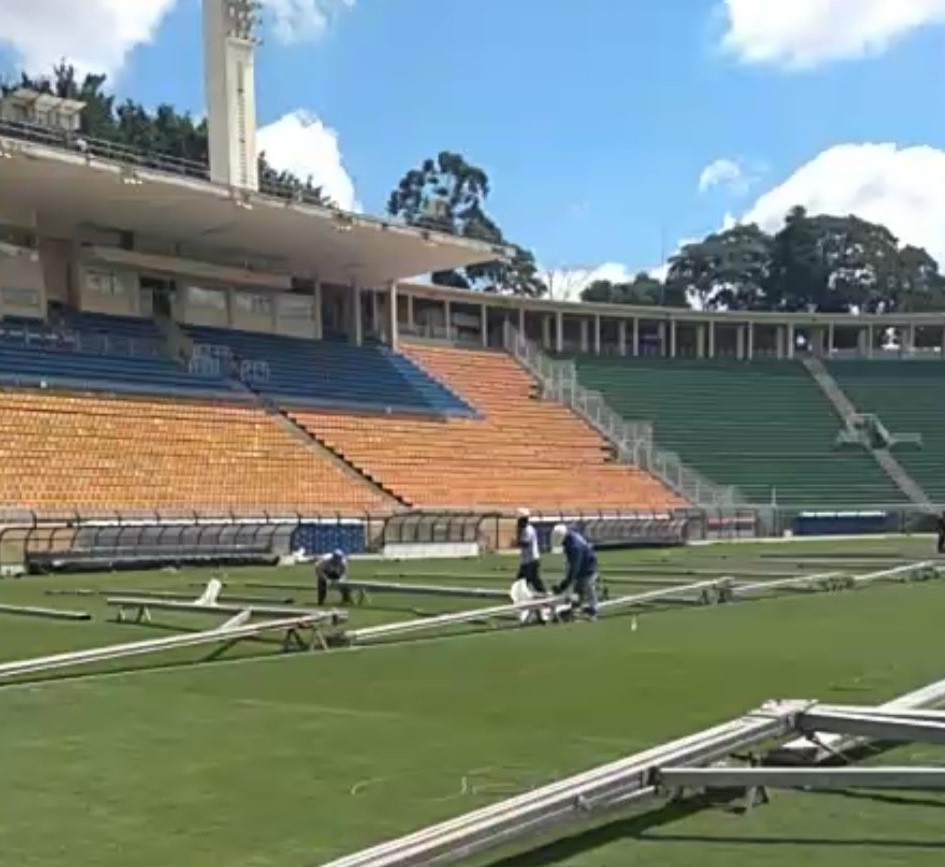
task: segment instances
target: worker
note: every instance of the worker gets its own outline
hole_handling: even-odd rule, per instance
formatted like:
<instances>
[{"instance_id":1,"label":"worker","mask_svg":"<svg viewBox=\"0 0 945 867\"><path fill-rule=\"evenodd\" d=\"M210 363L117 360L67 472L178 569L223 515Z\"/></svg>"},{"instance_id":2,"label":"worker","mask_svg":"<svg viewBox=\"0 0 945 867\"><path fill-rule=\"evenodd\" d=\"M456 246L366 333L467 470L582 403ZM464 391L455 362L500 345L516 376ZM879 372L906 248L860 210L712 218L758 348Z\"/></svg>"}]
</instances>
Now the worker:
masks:
<instances>
[{"instance_id":1,"label":"worker","mask_svg":"<svg viewBox=\"0 0 945 867\"><path fill-rule=\"evenodd\" d=\"M541 577L540 570L540 554L537 530L531 522L529 510L523 508L518 510L516 526L516 537L520 552L520 563L516 580L524 580L532 591L537 594L543 595L547 593L546 587Z\"/></svg>"},{"instance_id":2,"label":"worker","mask_svg":"<svg viewBox=\"0 0 945 867\"><path fill-rule=\"evenodd\" d=\"M344 551L339 548L329 553L324 555L316 561L317 605L322 606L326 599L329 586L336 587L340 591L343 603L347 605L351 603L351 589L346 585L347 575L347 558Z\"/></svg>"},{"instance_id":3,"label":"worker","mask_svg":"<svg viewBox=\"0 0 945 867\"><path fill-rule=\"evenodd\" d=\"M945 554L945 510L938 516L937 523L937 551L940 555Z\"/></svg>"},{"instance_id":4,"label":"worker","mask_svg":"<svg viewBox=\"0 0 945 867\"><path fill-rule=\"evenodd\" d=\"M566 561L566 570L564 579L554 590L555 595L560 595L573 587L578 597L584 613L591 620L597 619L598 611L597 584L598 580L598 564L597 555L592 545L579 533L563 524L558 524L552 530L552 548L563 548Z\"/></svg>"}]
</instances>

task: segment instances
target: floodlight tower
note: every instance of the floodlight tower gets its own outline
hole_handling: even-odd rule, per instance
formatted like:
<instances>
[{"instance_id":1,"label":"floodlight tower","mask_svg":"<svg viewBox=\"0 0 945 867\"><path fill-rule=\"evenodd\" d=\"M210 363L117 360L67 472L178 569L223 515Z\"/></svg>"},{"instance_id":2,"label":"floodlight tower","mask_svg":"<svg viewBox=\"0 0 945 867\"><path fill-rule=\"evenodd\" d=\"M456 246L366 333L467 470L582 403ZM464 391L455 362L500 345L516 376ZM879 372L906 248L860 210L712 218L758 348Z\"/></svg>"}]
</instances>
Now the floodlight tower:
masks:
<instances>
[{"instance_id":1,"label":"floodlight tower","mask_svg":"<svg viewBox=\"0 0 945 867\"><path fill-rule=\"evenodd\" d=\"M210 172L212 181L241 189L258 190L254 58L258 41L255 34L260 18L258 0L203 0L205 71L208 111Z\"/></svg>"}]
</instances>

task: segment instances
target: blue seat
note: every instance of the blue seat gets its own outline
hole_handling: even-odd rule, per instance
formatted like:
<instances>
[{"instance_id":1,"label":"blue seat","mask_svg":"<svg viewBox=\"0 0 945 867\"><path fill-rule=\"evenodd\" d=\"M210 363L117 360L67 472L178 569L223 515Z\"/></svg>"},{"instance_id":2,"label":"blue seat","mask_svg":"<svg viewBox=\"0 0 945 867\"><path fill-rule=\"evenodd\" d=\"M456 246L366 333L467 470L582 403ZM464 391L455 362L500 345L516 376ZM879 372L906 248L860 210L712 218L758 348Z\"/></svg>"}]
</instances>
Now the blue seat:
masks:
<instances>
[{"instance_id":1,"label":"blue seat","mask_svg":"<svg viewBox=\"0 0 945 867\"><path fill-rule=\"evenodd\" d=\"M378 343L369 343L359 346L336 340L317 340L186 325L185 330L196 344L228 347L240 361L264 361L268 366L268 378L255 382L254 388L275 400L288 404L355 409L387 410L444 416L475 416L474 410L409 359Z\"/></svg>"},{"instance_id":2,"label":"blue seat","mask_svg":"<svg viewBox=\"0 0 945 867\"><path fill-rule=\"evenodd\" d=\"M156 394L202 393L234 396L234 392L221 377L193 375L182 369L176 362L162 354L162 336L151 320L83 313L56 308L56 325L41 321L7 317L0 322L0 381L7 385L80 387L95 390Z\"/></svg>"}]
</instances>

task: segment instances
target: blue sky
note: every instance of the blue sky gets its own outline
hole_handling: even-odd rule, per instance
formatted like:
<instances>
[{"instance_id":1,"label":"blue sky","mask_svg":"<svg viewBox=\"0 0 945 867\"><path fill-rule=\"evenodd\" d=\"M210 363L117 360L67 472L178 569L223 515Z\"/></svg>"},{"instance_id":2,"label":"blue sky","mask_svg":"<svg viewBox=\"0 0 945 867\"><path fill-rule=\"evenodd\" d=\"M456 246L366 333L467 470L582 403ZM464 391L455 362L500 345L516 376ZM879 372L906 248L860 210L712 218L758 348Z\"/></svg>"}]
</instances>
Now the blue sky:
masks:
<instances>
[{"instance_id":1,"label":"blue sky","mask_svg":"<svg viewBox=\"0 0 945 867\"><path fill-rule=\"evenodd\" d=\"M929 185L917 165L934 165L945 183L945 112L940 109L945 5L934 0L796 0L787 5L765 0L585 0L580 4L539 0L359 0L349 6L340 0L327 19L316 20L307 39L286 40L271 22L258 56L257 93L261 128L303 109L336 133L341 161L366 211L381 211L389 191L406 169L441 149L456 149L487 170L494 185L489 207L510 238L533 248L543 265L573 269L609 264L630 269L653 266L681 240L699 236L747 213L769 225L792 195L815 207L857 210L872 218L895 214L893 230L919 243L945 232L945 212L926 201L917 205L924 222L908 215L908 201ZM163 100L199 113L204 108L199 4L193 0L135 0L155 7L151 21L115 23L127 50L116 60L114 45L99 51L119 90L152 106ZM4 68L72 51L83 64L96 66L95 48L70 49L68 31L61 44L30 48L17 27L0 54ZM700 192L700 173L720 158L735 166L728 180ZM323 12L332 0L268 0L275 11ZM299 153L294 160L318 172L339 170L319 164L328 157ZM4 5L42 6L54 0L4 0ZM114 14L115 0L96 0L105 15ZM880 154L869 143L896 146Z\"/></svg>"}]
</instances>

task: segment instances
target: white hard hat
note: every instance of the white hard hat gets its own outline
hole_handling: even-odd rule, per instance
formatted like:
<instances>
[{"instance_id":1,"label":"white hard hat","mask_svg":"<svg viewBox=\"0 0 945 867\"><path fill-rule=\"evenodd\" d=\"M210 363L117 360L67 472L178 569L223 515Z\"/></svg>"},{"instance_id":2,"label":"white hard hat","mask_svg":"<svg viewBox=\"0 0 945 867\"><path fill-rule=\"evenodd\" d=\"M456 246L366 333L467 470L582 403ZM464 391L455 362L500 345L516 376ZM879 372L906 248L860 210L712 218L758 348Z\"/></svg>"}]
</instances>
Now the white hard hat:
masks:
<instances>
[{"instance_id":1,"label":"white hard hat","mask_svg":"<svg viewBox=\"0 0 945 867\"><path fill-rule=\"evenodd\" d=\"M530 518L530 510L527 508L521 507L523 508L518 508L516 513L518 518Z\"/></svg>"},{"instance_id":2,"label":"white hard hat","mask_svg":"<svg viewBox=\"0 0 945 867\"><path fill-rule=\"evenodd\" d=\"M553 548L558 548L562 546L564 539L568 531L567 525L560 523L555 525L551 534L551 543Z\"/></svg>"}]
</instances>

